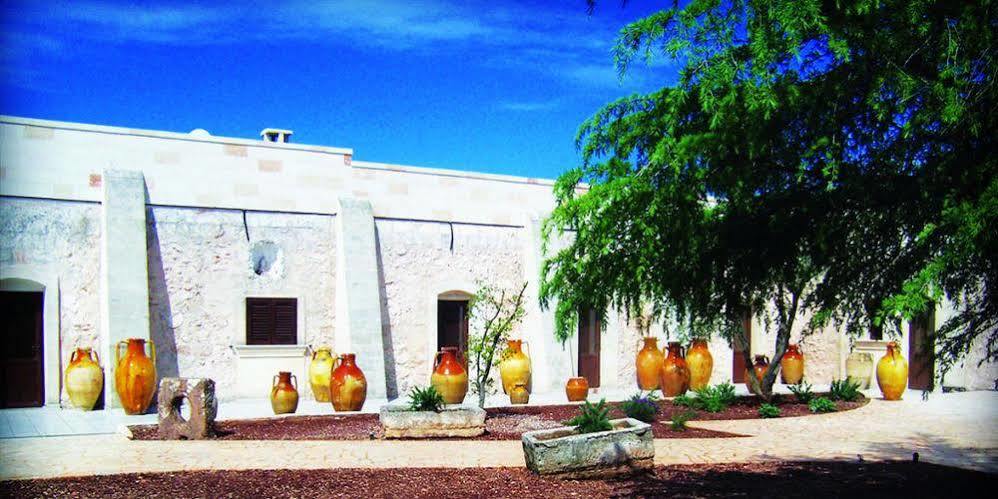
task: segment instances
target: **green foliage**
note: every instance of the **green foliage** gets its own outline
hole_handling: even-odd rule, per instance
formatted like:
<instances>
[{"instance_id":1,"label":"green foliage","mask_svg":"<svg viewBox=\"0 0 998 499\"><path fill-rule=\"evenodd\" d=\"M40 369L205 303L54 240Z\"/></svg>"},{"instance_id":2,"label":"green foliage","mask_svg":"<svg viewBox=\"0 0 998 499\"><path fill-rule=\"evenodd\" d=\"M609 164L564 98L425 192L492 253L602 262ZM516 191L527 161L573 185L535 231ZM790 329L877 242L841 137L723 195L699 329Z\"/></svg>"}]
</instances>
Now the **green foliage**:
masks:
<instances>
[{"instance_id":1,"label":"green foliage","mask_svg":"<svg viewBox=\"0 0 998 499\"><path fill-rule=\"evenodd\" d=\"M411 389L409 396L409 409L413 411L425 411L440 412L444 404L443 396L438 392L434 386L431 385L425 388L415 387Z\"/></svg>"},{"instance_id":2,"label":"green foliage","mask_svg":"<svg viewBox=\"0 0 998 499\"><path fill-rule=\"evenodd\" d=\"M771 404L765 403L760 406L758 410L758 414L763 418L776 418L780 416L780 409L776 406Z\"/></svg>"},{"instance_id":3,"label":"green foliage","mask_svg":"<svg viewBox=\"0 0 998 499\"><path fill-rule=\"evenodd\" d=\"M687 428L687 422L692 419L696 415L691 411L682 411L674 414L671 418L670 428L674 431L685 431Z\"/></svg>"},{"instance_id":4,"label":"green foliage","mask_svg":"<svg viewBox=\"0 0 998 499\"><path fill-rule=\"evenodd\" d=\"M690 330L720 334L732 341L744 334L739 323L746 308L759 312L776 339L774 352L783 352L798 317L811 316L804 334L834 321L852 335L883 326L892 332L944 296L957 304L958 312L936 331L944 370L984 335L988 361L998 358L998 189L998 134L995 7L991 2L956 2L941 0L862 0L855 2L824 2L812 0L678 2L622 28L613 53L619 74L657 71L662 65L638 66L635 62L661 60L681 65L678 81L653 91L624 97L606 105L581 125L576 140L583 161L555 184L556 207L542 228L547 246L572 230L572 239L543 264L539 297L544 305L556 303L556 334L563 342L576 328L576 309L589 306L636 310L639 303L651 303L659 315L671 317ZM764 399L771 394L775 370L758 387Z\"/></svg>"},{"instance_id":5,"label":"green foliage","mask_svg":"<svg viewBox=\"0 0 998 499\"><path fill-rule=\"evenodd\" d=\"M839 380L833 380L830 386L829 398L832 400L853 401L862 396L859 389L861 383L852 381L847 378Z\"/></svg>"},{"instance_id":6,"label":"green foliage","mask_svg":"<svg viewBox=\"0 0 998 499\"><path fill-rule=\"evenodd\" d=\"M709 386L694 391L697 397L692 398L689 407L715 413L723 411L735 401L735 387L731 384L726 382L717 385Z\"/></svg>"},{"instance_id":7,"label":"green foliage","mask_svg":"<svg viewBox=\"0 0 998 499\"><path fill-rule=\"evenodd\" d=\"M518 290L502 288L483 283L469 302L468 308L469 324L472 330L468 342L469 377L471 390L478 395L479 406L484 408L485 396L494 391L493 369L497 368L501 358L500 352L509 336L525 315L524 296L527 284L525 281Z\"/></svg>"},{"instance_id":8,"label":"green foliage","mask_svg":"<svg viewBox=\"0 0 998 499\"><path fill-rule=\"evenodd\" d=\"M609 418L609 409L606 405L605 399L601 399L596 405L592 404L587 400L580 408L580 413L570 420L565 422L566 425L575 427L578 432L583 434L603 431L607 431L612 429Z\"/></svg>"},{"instance_id":9,"label":"green foliage","mask_svg":"<svg viewBox=\"0 0 998 499\"><path fill-rule=\"evenodd\" d=\"M683 394L673 398L673 404L677 406L682 406L690 408L696 408L696 399L685 394Z\"/></svg>"},{"instance_id":10,"label":"green foliage","mask_svg":"<svg viewBox=\"0 0 998 499\"><path fill-rule=\"evenodd\" d=\"M837 411L837 406L833 401L825 397L817 397L809 402L808 406L812 413L825 413Z\"/></svg>"},{"instance_id":11,"label":"green foliage","mask_svg":"<svg viewBox=\"0 0 998 499\"><path fill-rule=\"evenodd\" d=\"M795 396L796 400L801 403L807 404L814 398L814 394L811 389L811 384L801 380L801 381L788 387Z\"/></svg>"},{"instance_id":12,"label":"green foliage","mask_svg":"<svg viewBox=\"0 0 998 499\"><path fill-rule=\"evenodd\" d=\"M648 423L654 422L660 410L658 403L658 397L651 391L646 395L639 392L621 404L620 407L623 413L628 417L633 418Z\"/></svg>"}]
</instances>

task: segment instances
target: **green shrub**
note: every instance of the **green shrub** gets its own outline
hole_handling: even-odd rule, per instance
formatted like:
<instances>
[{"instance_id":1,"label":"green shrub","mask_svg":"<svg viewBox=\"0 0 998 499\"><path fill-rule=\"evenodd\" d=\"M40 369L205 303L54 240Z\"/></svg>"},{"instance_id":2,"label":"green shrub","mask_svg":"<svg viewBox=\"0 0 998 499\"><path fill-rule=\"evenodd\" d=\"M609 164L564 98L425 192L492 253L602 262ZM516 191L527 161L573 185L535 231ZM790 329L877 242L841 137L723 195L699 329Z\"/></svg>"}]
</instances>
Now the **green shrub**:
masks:
<instances>
[{"instance_id":1,"label":"green shrub","mask_svg":"<svg viewBox=\"0 0 998 499\"><path fill-rule=\"evenodd\" d=\"M813 400L814 396L813 392L811 390L811 385L802 380L796 384L788 386L790 390L794 395L798 402L808 404Z\"/></svg>"},{"instance_id":2,"label":"green shrub","mask_svg":"<svg viewBox=\"0 0 998 499\"><path fill-rule=\"evenodd\" d=\"M621 410L626 416L632 418L648 423L653 422L658 414L660 409L658 403L658 398L652 391L645 395L640 392L621 404Z\"/></svg>"},{"instance_id":3,"label":"green shrub","mask_svg":"<svg viewBox=\"0 0 998 499\"><path fill-rule=\"evenodd\" d=\"M564 423L569 426L574 426L579 433L590 433L602 431L607 431L612 429L609 418L609 409L606 405L605 399L601 399L598 403L594 405L587 401L580 407L581 413L570 420Z\"/></svg>"},{"instance_id":4,"label":"green shrub","mask_svg":"<svg viewBox=\"0 0 998 499\"><path fill-rule=\"evenodd\" d=\"M692 419L695 414L691 411L676 412L671 418L671 422L670 426L671 430L676 431L685 431L687 428L687 422Z\"/></svg>"},{"instance_id":5,"label":"green shrub","mask_svg":"<svg viewBox=\"0 0 998 499\"><path fill-rule=\"evenodd\" d=\"M696 395L694 403L694 408L700 409L714 413L723 411L736 400L735 387L729 383L723 383L718 385L705 387L695 391Z\"/></svg>"},{"instance_id":6,"label":"green shrub","mask_svg":"<svg viewBox=\"0 0 998 499\"><path fill-rule=\"evenodd\" d=\"M780 409L774 405L768 403L760 405L758 412L761 418L776 418L780 416Z\"/></svg>"},{"instance_id":7,"label":"green shrub","mask_svg":"<svg viewBox=\"0 0 998 499\"><path fill-rule=\"evenodd\" d=\"M673 398L673 404L677 406L682 406L690 408L696 408L696 399L685 394L679 395Z\"/></svg>"},{"instance_id":8,"label":"green shrub","mask_svg":"<svg viewBox=\"0 0 998 499\"><path fill-rule=\"evenodd\" d=\"M833 400L853 401L860 397L861 395L859 388L860 384L859 382L853 382L847 378L839 380L833 380L830 387L829 398Z\"/></svg>"},{"instance_id":9,"label":"green shrub","mask_svg":"<svg viewBox=\"0 0 998 499\"><path fill-rule=\"evenodd\" d=\"M432 385L424 389L417 387L413 387L409 396L409 409L413 411L425 411L440 412L444 404L443 396Z\"/></svg>"},{"instance_id":10,"label":"green shrub","mask_svg":"<svg viewBox=\"0 0 998 499\"><path fill-rule=\"evenodd\" d=\"M822 413L835 412L837 409L836 404L831 400L825 397L817 397L808 404L810 410L814 413Z\"/></svg>"}]
</instances>

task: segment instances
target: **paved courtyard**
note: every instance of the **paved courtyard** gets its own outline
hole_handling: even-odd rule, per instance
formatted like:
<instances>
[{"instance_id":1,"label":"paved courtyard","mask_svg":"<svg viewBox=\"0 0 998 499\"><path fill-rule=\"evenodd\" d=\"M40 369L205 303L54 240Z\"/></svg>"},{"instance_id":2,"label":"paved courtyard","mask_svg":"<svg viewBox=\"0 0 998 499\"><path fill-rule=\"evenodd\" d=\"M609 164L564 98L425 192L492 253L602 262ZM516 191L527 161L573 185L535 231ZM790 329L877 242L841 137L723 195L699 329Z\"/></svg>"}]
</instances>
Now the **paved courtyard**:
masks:
<instances>
[{"instance_id":1,"label":"paved courtyard","mask_svg":"<svg viewBox=\"0 0 998 499\"><path fill-rule=\"evenodd\" d=\"M998 473L998 392L980 391L933 395L923 401L917 392L909 392L901 403L875 399L860 409L836 414L767 420L713 421L690 422L691 426L743 434L747 437L724 439L656 439L656 464L716 463L761 460L864 459L910 459L914 451L924 461ZM130 441L120 434L0 439L0 479L55 477L136 472L161 472L206 469L278 469L524 466L520 441L241 441L193 442Z\"/></svg>"}]
</instances>

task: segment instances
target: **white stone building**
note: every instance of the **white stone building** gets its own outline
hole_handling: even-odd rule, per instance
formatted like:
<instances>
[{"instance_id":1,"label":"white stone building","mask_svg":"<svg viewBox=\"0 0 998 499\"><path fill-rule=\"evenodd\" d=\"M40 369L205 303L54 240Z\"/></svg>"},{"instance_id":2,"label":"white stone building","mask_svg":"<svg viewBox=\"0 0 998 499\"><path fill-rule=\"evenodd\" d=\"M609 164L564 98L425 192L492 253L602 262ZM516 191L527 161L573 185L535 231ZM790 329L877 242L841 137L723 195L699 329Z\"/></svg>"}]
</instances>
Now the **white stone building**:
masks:
<instances>
[{"instance_id":1,"label":"white stone building","mask_svg":"<svg viewBox=\"0 0 998 499\"><path fill-rule=\"evenodd\" d=\"M6 117L0 121L0 292L5 310L16 298L35 297L28 319L8 323L4 333L16 336L34 357L2 360L5 378L20 376L18 394L4 387L2 406L66 404L61 374L76 346L94 347L101 355L106 380L112 380L113 345L129 337L150 337L157 347L159 376L213 377L221 399L267 396L275 371L291 370L305 381L306 347L329 343L338 352L354 352L369 381L369 397L392 397L428 380L433 356L440 343L467 329L452 319L480 280L510 287L528 280L528 312L517 334L529 343L536 391L561 391L577 363L579 335L564 347L553 338L553 314L536 306L536 285L541 261L540 222L552 207L551 181L354 161L350 149L285 143L291 131L266 129L259 140L214 137L201 130L184 134ZM598 372L582 373L598 380L599 388L635 388L634 360L640 337L619 314L606 318L598 345ZM849 342L831 327L804 342L809 380L821 384L842 376ZM948 376L945 385L991 389L998 374L995 364L977 368L978 348L965 365ZM710 345L715 359L714 381L731 380L733 353L721 339ZM752 327L753 349L766 354L773 340L756 320ZM250 309L284 326L251 330L260 320ZM881 355L883 342L867 341L858 344ZM105 399L114 406L113 383L105 382ZM302 383L303 396L312 397L306 382Z\"/></svg>"}]
</instances>

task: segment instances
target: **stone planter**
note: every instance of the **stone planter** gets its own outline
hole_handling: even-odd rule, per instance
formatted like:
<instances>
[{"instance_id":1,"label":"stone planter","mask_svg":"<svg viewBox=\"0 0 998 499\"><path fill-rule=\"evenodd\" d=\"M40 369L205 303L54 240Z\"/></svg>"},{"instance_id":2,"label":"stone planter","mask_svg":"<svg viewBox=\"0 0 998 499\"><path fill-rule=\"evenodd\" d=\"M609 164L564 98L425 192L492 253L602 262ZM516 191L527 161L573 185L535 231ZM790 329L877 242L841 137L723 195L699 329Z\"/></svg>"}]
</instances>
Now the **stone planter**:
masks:
<instances>
[{"instance_id":1,"label":"stone planter","mask_svg":"<svg viewBox=\"0 0 998 499\"><path fill-rule=\"evenodd\" d=\"M447 405L441 412L421 411L410 411L406 405L394 404L389 404L381 407L379 415L380 422L384 428L385 438L428 438L451 437L472 437L482 435L485 430L486 411L474 405L461 404Z\"/></svg>"},{"instance_id":2,"label":"stone planter","mask_svg":"<svg viewBox=\"0 0 998 499\"><path fill-rule=\"evenodd\" d=\"M565 479L600 478L631 473L635 471L650 468L653 464L654 450L652 426L632 418L610 420L614 430L579 435L573 427L565 427L527 432L522 435L522 442L527 467L534 473Z\"/></svg>"}]
</instances>

